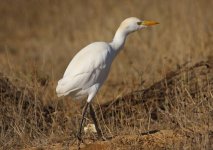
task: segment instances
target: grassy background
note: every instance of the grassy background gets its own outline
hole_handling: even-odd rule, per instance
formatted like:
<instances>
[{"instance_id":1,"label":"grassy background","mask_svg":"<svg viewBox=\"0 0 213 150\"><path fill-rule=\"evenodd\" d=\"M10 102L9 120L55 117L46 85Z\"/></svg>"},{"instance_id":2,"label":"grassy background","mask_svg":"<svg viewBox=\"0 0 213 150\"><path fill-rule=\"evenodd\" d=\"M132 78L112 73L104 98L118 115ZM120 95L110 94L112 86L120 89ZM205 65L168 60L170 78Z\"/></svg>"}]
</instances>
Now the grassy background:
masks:
<instances>
[{"instance_id":1,"label":"grassy background","mask_svg":"<svg viewBox=\"0 0 213 150\"><path fill-rule=\"evenodd\" d=\"M15 85L24 87L32 90L35 97L39 97L44 103L58 103L55 91L56 82L62 77L63 73L72 57L82 48L88 44L95 41L111 41L118 26L125 18L133 16L143 19L159 21L159 25L133 34L128 37L124 48L113 63L109 77L96 98L101 103L114 99L132 91L146 88L165 77L165 75L173 70L177 69L182 65L189 62L197 62L213 57L212 49L213 45L213 21L212 17L213 1L209 0L152 0L148 1L142 0L134 0L130 1L126 0L110 0L106 1L96 0L80 0L76 1L72 0L64 0L63 2L58 0L15 0L11 1L3 0L0 3L0 70L13 81ZM64 109L64 113L69 117L73 115L72 112L76 111L79 116L81 113L80 102L72 102L70 97L66 97L62 103ZM73 105L78 107L73 109Z\"/></svg>"}]
</instances>

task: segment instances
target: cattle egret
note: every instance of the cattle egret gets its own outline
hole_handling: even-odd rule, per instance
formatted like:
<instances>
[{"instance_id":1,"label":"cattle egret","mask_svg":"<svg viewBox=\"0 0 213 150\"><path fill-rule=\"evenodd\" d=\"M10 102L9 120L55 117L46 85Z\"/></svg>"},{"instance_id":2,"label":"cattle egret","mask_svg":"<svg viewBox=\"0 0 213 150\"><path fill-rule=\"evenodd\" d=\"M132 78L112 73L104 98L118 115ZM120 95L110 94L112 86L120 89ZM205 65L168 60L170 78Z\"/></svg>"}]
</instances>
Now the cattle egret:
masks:
<instances>
[{"instance_id":1,"label":"cattle egret","mask_svg":"<svg viewBox=\"0 0 213 150\"><path fill-rule=\"evenodd\" d=\"M98 91L103 84L107 77L110 70L111 65L116 56L123 47L128 34L133 32L150 26L158 24L158 22L152 21L141 21L139 18L131 17L126 19L122 22L117 30L113 39L111 43L103 42L96 42L92 43L85 47L80 51L76 54L69 64L64 74L62 79L59 80L56 89L57 97L69 95L77 99L82 97L87 96L87 101L83 111L79 131L77 135L78 139L81 140L81 134L82 128L84 121L85 115L87 111L88 106L90 106L90 114L94 122L99 139L103 137L101 130L99 128L98 124L93 107L92 108L91 102Z\"/></svg>"}]
</instances>

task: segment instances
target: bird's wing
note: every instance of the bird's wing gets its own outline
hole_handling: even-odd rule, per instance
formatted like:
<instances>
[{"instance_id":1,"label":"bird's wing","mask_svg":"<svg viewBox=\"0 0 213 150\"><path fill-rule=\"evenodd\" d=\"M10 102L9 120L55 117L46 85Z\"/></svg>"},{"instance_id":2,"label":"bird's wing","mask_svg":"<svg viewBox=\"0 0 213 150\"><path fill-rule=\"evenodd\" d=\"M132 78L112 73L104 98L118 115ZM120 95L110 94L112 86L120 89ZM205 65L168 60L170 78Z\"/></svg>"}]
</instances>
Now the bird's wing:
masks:
<instances>
[{"instance_id":1,"label":"bird's wing","mask_svg":"<svg viewBox=\"0 0 213 150\"><path fill-rule=\"evenodd\" d=\"M107 66L108 65L112 65L108 63L109 59L109 49L110 47L105 43L93 43L84 48L78 53L76 55L72 60L68 66L65 72L63 77L58 83L57 90L58 88L57 93L66 93L66 95L73 91L75 91L81 89L85 89L93 85L102 75L103 71Z\"/></svg>"},{"instance_id":2,"label":"bird's wing","mask_svg":"<svg viewBox=\"0 0 213 150\"><path fill-rule=\"evenodd\" d=\"M92 72L96 69L101 68L105 68L107 63L107 58L109 55L109 50L110 48L108 44L103 42L95 42L97 43L93 43L87 46L77 53L69 64L64 74L64 77L69 76L74 76L80 74Z\"/></svg>"}]
</instances>

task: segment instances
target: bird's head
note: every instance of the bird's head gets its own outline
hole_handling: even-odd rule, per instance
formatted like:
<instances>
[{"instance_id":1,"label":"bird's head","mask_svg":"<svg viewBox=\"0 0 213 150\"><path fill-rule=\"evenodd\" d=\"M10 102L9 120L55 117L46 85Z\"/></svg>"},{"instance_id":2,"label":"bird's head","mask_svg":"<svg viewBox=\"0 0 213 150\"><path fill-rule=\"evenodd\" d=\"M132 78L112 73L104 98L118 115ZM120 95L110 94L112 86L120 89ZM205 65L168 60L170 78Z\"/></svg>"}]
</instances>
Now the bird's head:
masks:
<instances>
[{"instance_id":1,"label":"bird's head","mask_svg":"<svg viewBox=\"0 0 213 150\"><path fill-rule=\"evenodd\" d=\"M127 33L128 34L135 31L140 30L149 26L155 25L160 23L156 22L157 21L149 21L143 20L143 21L135 17L131 17L126 19L121 23L121 24L119 28L120 29Z\"/></svg>"}]
</instances>

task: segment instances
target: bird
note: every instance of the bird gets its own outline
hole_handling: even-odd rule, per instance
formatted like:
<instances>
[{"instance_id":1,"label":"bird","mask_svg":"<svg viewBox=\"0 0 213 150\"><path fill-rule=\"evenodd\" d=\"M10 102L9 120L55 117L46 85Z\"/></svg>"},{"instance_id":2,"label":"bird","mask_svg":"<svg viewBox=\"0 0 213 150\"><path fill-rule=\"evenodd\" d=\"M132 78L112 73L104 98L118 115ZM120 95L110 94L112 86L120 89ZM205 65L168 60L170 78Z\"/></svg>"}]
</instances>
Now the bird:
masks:
<instances>
[{"instance_id":1,"label":"bird","mask_svg":"<svg viewBox=\"0 0 213 150\"><path fill-rule=\"evenodd\" d=\"M62 78L58 82L56 89L57 96L59 97L68 95L75 99L80 99L84 97L87 97L86 103L83 109L82 113L82 117L79 130L76 137L80 140L82 140L81 135L83 125L87 111L88 107L90 107L90 114L93 120L99 138L103 138L103 134L99 127L95 113L94 109L91 103L97 93L107 78L110 71L111 65L113 61L124 46L126 39L129 34L153 25L159 24L158 22L154 21L141 20L135 17L129 17L122 22L116 32L112 41L108 43L109 42L95 42L88 45L79 51L73 58L66 69L64 74Z\"/></svg>"}]
</instances>

